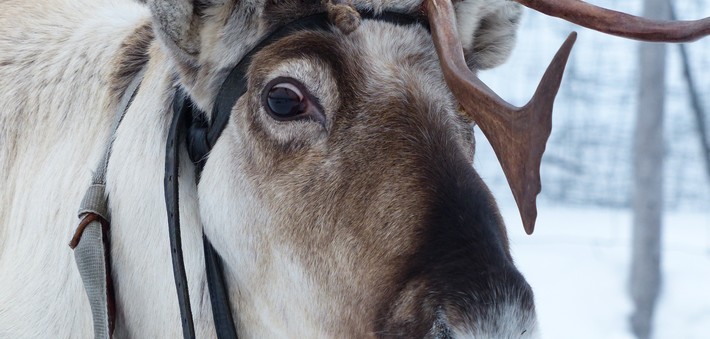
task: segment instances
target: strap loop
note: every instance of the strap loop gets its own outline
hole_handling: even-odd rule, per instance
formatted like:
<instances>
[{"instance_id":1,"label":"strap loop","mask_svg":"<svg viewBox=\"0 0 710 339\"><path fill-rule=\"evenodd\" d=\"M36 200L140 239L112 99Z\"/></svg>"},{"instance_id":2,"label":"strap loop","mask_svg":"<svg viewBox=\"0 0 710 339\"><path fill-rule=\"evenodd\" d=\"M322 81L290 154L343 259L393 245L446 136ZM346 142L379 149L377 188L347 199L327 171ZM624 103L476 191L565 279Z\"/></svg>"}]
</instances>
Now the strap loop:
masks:
<instances>
[{"instance_id":1,"label":"strap loop","mask_svg":"<svg viewBox=\"0 0 710 339\"><path fill-rule=\"evenodd\" d=\"M81 203L78 214L81 219L86 214L90 213L98 215L106 221L110 219L109 218L105 192L105 184L92 184L87 190Z\"/></svg>"}]
</instances>

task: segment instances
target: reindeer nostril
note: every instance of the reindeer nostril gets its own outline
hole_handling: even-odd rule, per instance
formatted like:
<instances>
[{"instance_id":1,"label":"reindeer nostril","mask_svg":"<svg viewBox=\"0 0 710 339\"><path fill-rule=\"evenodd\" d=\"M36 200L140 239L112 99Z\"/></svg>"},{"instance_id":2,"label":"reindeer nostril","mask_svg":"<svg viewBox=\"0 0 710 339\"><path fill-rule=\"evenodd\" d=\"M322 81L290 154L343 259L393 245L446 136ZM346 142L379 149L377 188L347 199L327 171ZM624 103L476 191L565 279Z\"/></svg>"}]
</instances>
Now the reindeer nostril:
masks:
<instances>
[{"instance_id":1,"label":"reindeer nostril","mask_svg":"<svg viewBox=\"0 0 710 339\"><path fill-rule=\"evenodd\" d=\"M447 328L446 330L441 332L437 334L436 339L453 339L453 337L450 329Z\"/></svg>"},{"instance_id":2,"label":"reindeer nostril","mask_svg":"<svg viewBox=\"0 0 710 339\"><path fill-rule=\"evenodd\" d=\"M438 339L453 339L453 334L451 328L446 320L446 316L444 315L442 311L437 311L438 314L430 333L429 338Z\"/></svg>"}]
</instances>

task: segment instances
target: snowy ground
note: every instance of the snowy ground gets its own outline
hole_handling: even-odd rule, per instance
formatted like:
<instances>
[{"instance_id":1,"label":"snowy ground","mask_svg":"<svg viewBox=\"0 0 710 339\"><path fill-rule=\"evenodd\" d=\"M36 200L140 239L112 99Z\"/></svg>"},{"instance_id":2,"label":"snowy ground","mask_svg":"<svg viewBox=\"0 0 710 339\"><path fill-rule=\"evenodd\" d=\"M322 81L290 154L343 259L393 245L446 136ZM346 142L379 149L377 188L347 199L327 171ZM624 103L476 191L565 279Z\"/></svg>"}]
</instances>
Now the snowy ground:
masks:
<instances>
[{"instance_id":1,"label":"snowy ground","mask_svg":"<svg viewBox=\"0 0 710 339\"><path fill-rule=\"evenodd\" d=\"M524 235L515 206L504 207L504 216L510 231L513 254L519 268L528 280L536 294L536 301L543 338L633 338L628 329L627 320L631 310L631 304L626 291L630 253L630 213L624 210L555 207L544 203L540 208L536 232L531 236ZM663 265L664 284L655 321L655 338L710 338L710 214L671 213L666 216L664 224Z\"/></svg>"}]
</instances>

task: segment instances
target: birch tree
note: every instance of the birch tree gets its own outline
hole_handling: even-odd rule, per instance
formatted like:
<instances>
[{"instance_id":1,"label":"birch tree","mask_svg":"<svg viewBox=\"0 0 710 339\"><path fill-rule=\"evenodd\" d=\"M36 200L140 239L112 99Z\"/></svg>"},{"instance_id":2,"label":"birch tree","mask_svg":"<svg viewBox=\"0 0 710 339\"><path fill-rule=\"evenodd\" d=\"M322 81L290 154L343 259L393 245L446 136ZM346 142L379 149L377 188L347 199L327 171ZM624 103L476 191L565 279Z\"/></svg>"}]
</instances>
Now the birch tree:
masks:
<instances>
[{"instance_id":1,"label":"birch tree","mask_svg":"<svg viewBox=\"0 0 710 339\"><path fill-rule=\"evenodd\" d=\"M652 333L653 318L657 299L661 285L661 248L663 193L663 162L664 153L663 118L665 90L665 71L666 49L663 44L641 43L639 53L640 72L636 126L634 135L633 186L633 226L632 257L629 288L634 307L630 320L632 331L637 338L642 339L650 338ZM645 0L643 17L666 19L670 18L667 0Z\"/></svg>"}]
</instances>

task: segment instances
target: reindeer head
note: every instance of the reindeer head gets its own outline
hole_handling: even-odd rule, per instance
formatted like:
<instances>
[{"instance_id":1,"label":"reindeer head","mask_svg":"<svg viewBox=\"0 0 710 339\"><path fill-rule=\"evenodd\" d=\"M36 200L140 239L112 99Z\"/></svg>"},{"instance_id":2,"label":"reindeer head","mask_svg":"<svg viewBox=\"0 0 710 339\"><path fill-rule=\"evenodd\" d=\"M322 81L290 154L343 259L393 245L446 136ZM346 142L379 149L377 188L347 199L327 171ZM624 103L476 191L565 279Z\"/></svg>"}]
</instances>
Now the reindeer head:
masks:
<instances>
[{"instance_id":1,"label":"reindeer head","mask_svg":"<svg viewBox=\"0 0 710 339\"><path fill-rule=\"evenodd\" d=\"M421 1L355 1L352 5L336 1L239 1L180 0L149 2L158 38L175 62L178 83L201 110L209 113L217 103L215 99L228 72L263 38L292 20L327 11L333 26L323 30L300 30L276 39L252 54L246 72L246 91L229 108L230 118L210 152L197 189L203 230L223 259L240 335L259 337L290 335L299 337L386 336L447 338L452 336L515 337L535 336L536 324L532 291L515 267L509 252L506 230L492 196L471 165L475 147L471 126L474 119L491 140L513 189L527 229L531 233L535 215L534 199L539 189L539 162L549 131L549 115L572 40L567 41L554 61L531 104L519 110L501 101L470 72L500 64L511 51L521 6L509 1L430 1L422 8ZM377 18L385 10L416 17L426 14L432 27ZM360 16L356 10L375 12L374 18Z\"/></svg>"}]
</instances>

